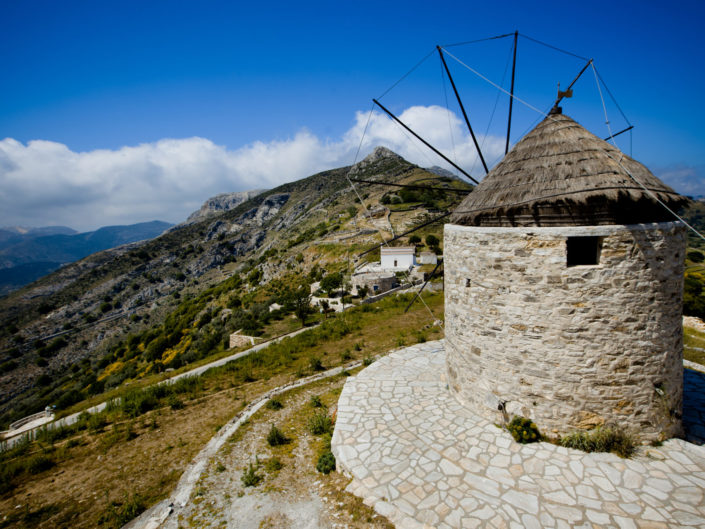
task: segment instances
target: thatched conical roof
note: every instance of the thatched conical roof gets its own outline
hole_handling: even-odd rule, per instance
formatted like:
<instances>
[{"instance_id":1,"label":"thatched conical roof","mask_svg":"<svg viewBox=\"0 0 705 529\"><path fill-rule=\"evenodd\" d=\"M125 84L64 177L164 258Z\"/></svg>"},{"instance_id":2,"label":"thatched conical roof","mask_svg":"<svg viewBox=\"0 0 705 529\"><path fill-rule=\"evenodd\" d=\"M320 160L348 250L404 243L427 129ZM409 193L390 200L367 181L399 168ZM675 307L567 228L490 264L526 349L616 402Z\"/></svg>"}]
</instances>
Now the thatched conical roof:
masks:
<instances>
[{"instance_id":1,"label":"thatched conical roof","mask_svg":"<svg viewBox=\"0 0 705 529\"><path fill-rule=\"evenodd\" d=\"M567 116L553 112L525 136L461 203L450 218L453 224L488 226L548 226L571 225L627 224L673 220L673 216L636 182L629 173L671 208L677 208L688 201L653 175L646 167L622 153L619 149L597 137Z\"/></svg>"}]
</instances>

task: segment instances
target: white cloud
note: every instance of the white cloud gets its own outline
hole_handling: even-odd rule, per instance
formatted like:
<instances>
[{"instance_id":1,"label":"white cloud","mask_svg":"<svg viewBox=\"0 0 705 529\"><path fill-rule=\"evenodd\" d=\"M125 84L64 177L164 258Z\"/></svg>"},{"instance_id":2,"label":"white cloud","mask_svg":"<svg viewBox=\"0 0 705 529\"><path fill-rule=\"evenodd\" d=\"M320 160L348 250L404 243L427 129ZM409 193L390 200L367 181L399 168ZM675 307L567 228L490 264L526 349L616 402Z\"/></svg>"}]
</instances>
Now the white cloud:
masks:
<instances>
[{"instance_id":1,"label":"white cloud","mask_svg":"<svg viewBox=\"0 0 705 529\"><path fill-rule=\"evenodd\" d=\"M340 139L322 140L304 129L285 141L255 142L233 151L203 138L169 139L112 150L74 152L61 143L41 140L31 141L25 145L11 138L0 141L0 225L67 225L80 230L94 229L100 226L132 223L156 219L180 223L208 197L219 193L257 188L269 188L328 169L352 163L368 119L368 113L357 112L353 126ZM437 106L423 107L417 106L406 109L399 118L464 168L478 167L474 146L458 117ZM438 165L450 167L384 115L376 112L371 116L361 149L360 158L377 145L384 145L412 162L422 166ZM495 159L502 153L503 143L499 138L487 137L483 149L486 159ZM476 168L474 175L483 173Z\"/></svg>"},{"instance_id":2,"label":"white cloud","mask_svg":"<svg viewBox=\"0 0 705 529\"><path fill-rule=\"evenodd\" d=\"M662 181L673 188L678 192L682 194L694 197L698 197L705 196L705 166L694 166L696 167L681 165L656 169L654 172Z\"/></svg>"}]
</instances>

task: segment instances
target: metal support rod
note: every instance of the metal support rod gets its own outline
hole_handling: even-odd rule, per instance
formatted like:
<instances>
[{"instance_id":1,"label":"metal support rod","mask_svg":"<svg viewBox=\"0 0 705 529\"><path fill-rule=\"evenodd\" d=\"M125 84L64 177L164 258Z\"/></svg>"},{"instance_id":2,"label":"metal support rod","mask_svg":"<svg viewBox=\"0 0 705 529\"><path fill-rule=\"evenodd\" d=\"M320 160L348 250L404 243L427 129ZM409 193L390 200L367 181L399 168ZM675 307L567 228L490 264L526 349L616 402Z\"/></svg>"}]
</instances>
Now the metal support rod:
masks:
<instances>
[{"instance_id":1,"label":"metal support rod","mask_svg":"<svg viewBox=\"0 0 705 529\"><path fill-rule=\"evenodd\" d=\"M514 36L513 55L513 59L511 81L510 95L509 106L508 121L506 141L505 150L505 156L508 152L510 140L511 123L512 115L513 104L514 94L515 76L516 66L517 46L518 40L518 31L515 31Z\"/></svg>"},{"instance_id":2,"label":"metal support rod","mask_svg":"<svg viewBox=\"0 0 705 529\"><path fill-rule=\"evenodd\" d=\"M382 181L377 181L349 178L352 182L381 185L405 188L423 190L428 190L450 192L466 195L473 191L470 189L445 188L439 187L430 187L419 185L400 184Z\"/></svg>"},{"instance_id":3,"label":"metal support rod","mask_svg":"<svg viewBox=\"0 0 705 529\"><path fill-rule=\"evenodd\" d=\"M485 170L486 174L489 172L488 167L483 156L479 145L475 136L457 89L448 67L443 54L441 46L437 46L438 51L443 65L455 94L467 126L482 163Z\"/></svg>"},{"instance_id":4,"label":"metal support rod","mask_svg":"<svg viewBox=\"0 0 705 529\"><path fill-rule=\"evenodd\" d=\"M429 278L425 281L423 285L419 290L416 295L407 306L404 311L405 314L416 300L416 299L420 297L421 293L432 278L437 270L444 261L440 260L429 276Z\"/></svg>"},{"instance_id":5,"label":"metal support rod","mask_svg":"<svg viewBox=\"0 0 705 529\"><path fill-rule=\"evenodd\" d=\"M463 174L473 182L478 185L480 183L464 170L443 154L411 129L391 112L375 99L372 101L393 119L420 141L428 147Z\"/></svg>"},{"instance_id":6,"label":"metal support rod","mask_svg":"<svg viewBox=\"0 0 705 529\"><path fill-rule=\"evenodd\" d=\"M572 88L572 87L592 63L594 59L589 59L585 66L582 69L564 92L560 92L554 104L554 107L557 107L563 98Z\"/></svg>"},{"instance_id":7,"label":"metal support rod","mask_svg":"<svg viewBox=\"0 0 705 529\"><path fill-rule=\"evenodd\" d=\"M634 128L634 126L632 125L606 138L603 139L606 141L607 141L617 136Z\"/></svg>"},{"instance_id":8,"label":"metal support rod","mask_svg":"<svg viewBox=\"0 0 705 529\"><path fill-rule=\"evenodd\" d=\"M451 215L453 212L451 211L433 219L429 221L423 223L407 231L388 240L386 240L365 251L358 255L358 258L362 257L368 253L369 253L384 245L394 241L409 234L414 232L428 225L436 222Z\"/></svg>"}]
</instances>

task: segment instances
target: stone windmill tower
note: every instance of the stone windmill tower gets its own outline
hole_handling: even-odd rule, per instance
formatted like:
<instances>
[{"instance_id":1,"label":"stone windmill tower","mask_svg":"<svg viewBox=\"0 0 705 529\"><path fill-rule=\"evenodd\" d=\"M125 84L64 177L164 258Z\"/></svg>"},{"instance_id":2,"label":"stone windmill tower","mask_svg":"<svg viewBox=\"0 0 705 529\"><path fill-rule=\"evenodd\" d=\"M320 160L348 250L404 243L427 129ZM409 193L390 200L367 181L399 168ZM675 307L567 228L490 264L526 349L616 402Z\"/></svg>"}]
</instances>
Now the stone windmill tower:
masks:
<instances>
[{"instance_id":1,"label":"stone windmill tower","mask_svg":"<svg viewBox=\"0 0 705 529\"><path fill-rule=\"evenodd\" d=\"M682 387L682 302L685 230L655 198L672 208L686 201L661 182L645 167L586 130L555 107L551 114L525 136L465 199L445 226L445 292L447 368L450 389L458 399L478 414L498 423L515 414L531 418L543 433L555 435L606 424L630 430L643 440L670 438L681 429Z\"/></svg>"}]
</instances>

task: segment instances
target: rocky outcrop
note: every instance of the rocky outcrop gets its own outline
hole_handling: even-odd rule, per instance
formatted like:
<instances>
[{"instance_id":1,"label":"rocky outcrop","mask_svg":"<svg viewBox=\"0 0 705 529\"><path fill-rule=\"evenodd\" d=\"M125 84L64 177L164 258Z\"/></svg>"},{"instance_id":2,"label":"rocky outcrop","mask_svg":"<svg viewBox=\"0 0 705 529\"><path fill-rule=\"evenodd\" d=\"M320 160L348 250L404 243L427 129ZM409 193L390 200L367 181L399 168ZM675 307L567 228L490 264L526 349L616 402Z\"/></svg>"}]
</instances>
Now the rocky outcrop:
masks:
<instances>
[{"instance_id":1,"label":"rocky outcrop","mask_svg":"<svg viewBox=\"0 0 705 529\"><path fill-rule=\"evenodd\" d=\"M260 194L265 190L260 189L240 192L225 193L219 194L206 200L199 210L193 213L187 218L186 223L194 223L214 215L233 209L244 202Z\"/></svg>"}]
</instances>

